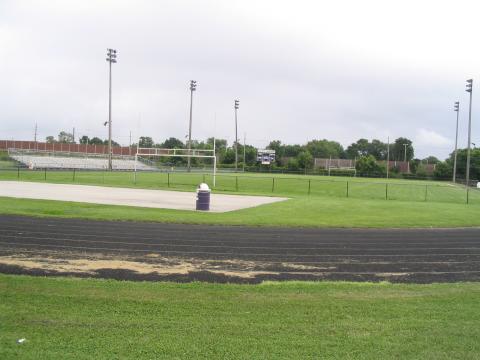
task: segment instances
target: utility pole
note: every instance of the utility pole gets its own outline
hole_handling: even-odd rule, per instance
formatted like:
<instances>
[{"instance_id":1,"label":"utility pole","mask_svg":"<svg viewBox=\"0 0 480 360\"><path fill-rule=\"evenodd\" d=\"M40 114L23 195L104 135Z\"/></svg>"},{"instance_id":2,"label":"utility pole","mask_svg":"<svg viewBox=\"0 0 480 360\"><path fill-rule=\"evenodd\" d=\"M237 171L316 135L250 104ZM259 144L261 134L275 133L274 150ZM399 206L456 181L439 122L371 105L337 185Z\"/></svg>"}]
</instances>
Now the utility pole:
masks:
<instances>
[{"instance_id":1,"label":"utility pole","mask_svg":"<svg viewBox=\"0 0 480 360\"><path fill-rule=\"evenodd\" d=\"M190 84L190 110L189 125L188 146L188 153L187 164L188 172L192 171L191 170L191 145L192 125L192 119L193 99L193 93L196 89L196 81L191 79Z\"/></svg>"},{"instance_id":2,"label":"utility pole","mask_svg":"<svg viewBox=\"0 0 480 360\"><path fill-rule=\"evenodd\" d=\"M109 108L108 125L109 129L108 148L108 168L111 172L112 168L112 118L111 114L112 106L111 107L112 101L112 63L117 63L116 56L116 50L108 48L107 51L107 57L106 61L109 62Z\"/></svg>"},{"instance_id":3,"label":"utility pole","mask_svg":"<svg viewBox=\"0 0 480 360\"><path fill-rule=\"evenodd\" d=\"M457 153L458 135L459 115L459 101L458 101L454 103L454 111L457 113L456 118L456 134L455 143L454 160L453 177L453 181L455 184L456 180L457 158Z\"/></svg>"},{"instance_id":4,"label":"utility pole","mask_svg":"<svg viewBox=\"0 0 480 360\"><path fill-rule=\"evenodd\" d=\"M75 127L73 127L72 136L72 142L75 143Z\"/></svg>"},{"instance_id":5,"label":"utility pole","mask_svg":"<svg viewBox=\"0 0 480 360\"><path fill-rule=\"evenodd\" d=\"M131 157L131 147L132 135L131 131L129 131L129 154Z\"/></svg>"},{"instance_id":6,"label":"utility pole","mask_svg":"<svg viewBox=\"0 0 480 360\"><path fill-rule=\"evenodd\" d=\"M245 172L246 155L246 133L244 133L243 151L243 172Z\"/></svg>"},{"instance_id":7,"label":"utility pole","mask_svg":"<svg viewBox=\"0 0 480 360\"><path fill-rule=\"evenodd\" d=\"M469 100L469 113L468 134L468 142L467 155L466 176L466 187L470 186L469 185L470 175L470 161L471 139L471 121L472 99L472 95L473 79L469 79L465 82L467 82L466 87L466 91L470 93Z\"/></svg>"},{"instance_id":8,"label":"utility pole","mask_svg":"<svg viewBox=\"0 0 480 360\"><path fill-rule=\"evenodd\" d=\"M34 136L35 150L38 151L37 136L37 123L35 123Z\"/></svg>"},{"instance_id":9,"label":"utility pole","mask_svg":"<svg viewBox=\"0 0 480 360\"><path fill-rule=\"evenodd\" d=\"M386 171L386 176L388 180L389 177L389 154L390 150L389 137L387 137L387 154Z\"/></svg>"},{"instance_id":10,"label":"utility pole","mask_svg":"<svg viewBox=\"0 0 480 360\"><path fill-rule=\"evenodd\" d=\"M237 111L239 107L239 100L234 100L235 120L235 171L238 171L238 134Z\"/></svg>"},{"instance_id":11,"label":"utility pole","mask_svg":"<svg viewBox=\"0 0 480 360\"><path fill-rule=\"evenodd\" d=\"M407 171L409 174L409 163L407 163L407 146L410 144L403 144L404 148L404 161L407 165Z\"/></svg>"}]
</instances>

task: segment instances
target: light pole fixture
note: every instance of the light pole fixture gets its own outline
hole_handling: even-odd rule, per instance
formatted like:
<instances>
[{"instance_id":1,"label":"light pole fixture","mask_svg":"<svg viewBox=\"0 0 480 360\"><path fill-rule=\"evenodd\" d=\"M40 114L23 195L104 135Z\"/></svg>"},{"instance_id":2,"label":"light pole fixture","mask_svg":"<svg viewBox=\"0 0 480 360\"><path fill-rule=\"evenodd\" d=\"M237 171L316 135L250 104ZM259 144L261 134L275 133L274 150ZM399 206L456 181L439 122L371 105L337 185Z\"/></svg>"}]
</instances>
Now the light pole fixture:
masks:
<instances>
[{"instance_id":1,"label":"light pole fixture","mask_svg":"<svg viewBox=\"0 0 480 360\"><path fill-rule=\"evenodd\" d=\"M238 132L237 111L239 108L239 100L234 100L235 120L235 171L238 171Z\"/></svg>"},{"instance_id":2,"label":"light pole fixture","mask_svg":"<svg viewBox=\"0 0 480 360\"><path fill-rule=\"evenodd\" d=\"M191 152L191 146L192 126L192 121L193 101L193 92L196 91L196 87L197 85L195 80L191 80L190 83L190 112L189 123L188 144L188 152L189 156L187 158L187 164L188 172L192 171L191 170L191 156L190 158Z\"/></svg>"},{"instance_id":3,"label":"light pole fixture","mask_svg":"<svg viewBox=\"0 0 480 360\"><path fill-rule=\"evenodd\" d=\"M109 64L109 106L108 125L109 129L108 142L108 168L111 172L112 168L112 119L111 115L112 93L112 63L117 63L116 56L117 50L109 48L107 50L107 56L106 60Z\"/></svg>"},{"instance_id":4,"label":"light pole fixture","mask_svg":"<svg viewBox=\"0 0 480 360\"><path fill-rule=\"evenodd\" d=\"M457 113L456 118L456 134L455 143L454 158L453 177L453 181L455 184L456 180L457 160L457 155L458 135L459 115L459 101L458 101L454 103L454 111Z\"/></svg>"},{"instance_id":5,"label":"light pole fixture","mask_svg":"<svg viewBox=\"0 0 480 360\"><path fill-rule=\"evenodd\" d=\"M468 134L468 142L467 155L466 176L466 184L467 188L469 186L470 174L470 161L471 139L471 121L472 99L472 95L473 79L470 79L466 80L466 91L470 93L469 100L469 113Z\"/></svg>"}]
</instances>

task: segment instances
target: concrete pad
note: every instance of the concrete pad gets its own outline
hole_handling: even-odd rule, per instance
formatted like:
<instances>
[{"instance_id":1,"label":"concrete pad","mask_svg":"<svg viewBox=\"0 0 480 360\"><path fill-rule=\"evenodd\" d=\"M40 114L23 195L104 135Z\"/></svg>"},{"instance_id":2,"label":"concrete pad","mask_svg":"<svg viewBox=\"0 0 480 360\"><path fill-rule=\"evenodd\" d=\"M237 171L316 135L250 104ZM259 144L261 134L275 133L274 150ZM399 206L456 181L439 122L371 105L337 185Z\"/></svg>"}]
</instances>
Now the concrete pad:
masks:
<instances>
[{"instance_id":1,"label":"concrete pad","mask_svg":"<svg viewBox=\"0 0 480 360\"><path fill-rule=\"evenodd\" d=\"M80 202L100 204L134 206L141 207L186 210L195 210L195 204L196 196L195 192L187 192L109 187L31 182L5 181L0 181L0 196L8 197L51 200ZM211 194L210 212L227 212L287 200L287 198L258 196L230 195L222 194Z\"/></svg>"}]
</instances>

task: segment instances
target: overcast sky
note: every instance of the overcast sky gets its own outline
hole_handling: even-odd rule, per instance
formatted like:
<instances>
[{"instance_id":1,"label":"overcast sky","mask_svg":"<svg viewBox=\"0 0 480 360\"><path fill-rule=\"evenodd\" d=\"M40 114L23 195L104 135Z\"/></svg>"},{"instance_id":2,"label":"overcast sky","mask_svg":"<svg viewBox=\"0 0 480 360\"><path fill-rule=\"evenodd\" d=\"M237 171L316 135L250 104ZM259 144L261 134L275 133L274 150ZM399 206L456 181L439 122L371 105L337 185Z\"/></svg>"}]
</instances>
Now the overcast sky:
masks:
<instances>
[{"instance_id":1,"label":"overcast sky","mask_svg":"<svg viewBox=\"0 0 480 360\"><path fill-rule=\"evenodd\" d=\"M345 147L360 138L387 140L403 136L413 139L417 158L433 154L443 159L453 150L455 131L454 101L461 101L459 146L467 147L468 95L465 91L465 79L474 78L473 129L472 141L480 145L480 95L477 91L480 71L480 1L387 1L298 1L231 1L119 1L48 1L0 0L0 138L32 140L34 124L38 123L39 139L75 127L77 134L107 138L107 130L102 123L108 119L108 64L105 60L107 46L118 50L118 62L113 68L113 139L128 146L130 130L135 138L140 135L151 136L159 142L170 136L185 139L188 129L189 79L197 80L198 88L194 95L193 138L202 140L214 135L232 141L235 135L233 104L235 98L240 99L239 120L239 138L246 132L247 142L261 148L274 138L286 143L304 143L310 140L327 138L341 142Z\"/></svg>"}]
</instances>

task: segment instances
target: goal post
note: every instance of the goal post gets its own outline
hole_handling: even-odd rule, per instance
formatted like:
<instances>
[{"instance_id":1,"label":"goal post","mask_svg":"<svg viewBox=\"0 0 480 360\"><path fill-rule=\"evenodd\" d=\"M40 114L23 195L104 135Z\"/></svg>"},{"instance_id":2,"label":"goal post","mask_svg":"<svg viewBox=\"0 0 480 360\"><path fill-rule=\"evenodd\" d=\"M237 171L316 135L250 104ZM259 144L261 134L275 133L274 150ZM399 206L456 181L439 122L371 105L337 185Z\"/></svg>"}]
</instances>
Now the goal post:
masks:
<instances>
[{"instance_id":1,"label":"goal post","mask_svg":"<svg viewBox=\"0 0 480 360\"><path fill-rule=\"evenodd\" d=\"M217 160L215 151L215 140L213 149L182 149L176 148L172 149L164 148L142 148L138 147L135 156L135 163L134 170L136 175L137 169L138 157L181 157L186 158L213 159L213 188L216 184Z\"/></svg>"}]
</instances>

